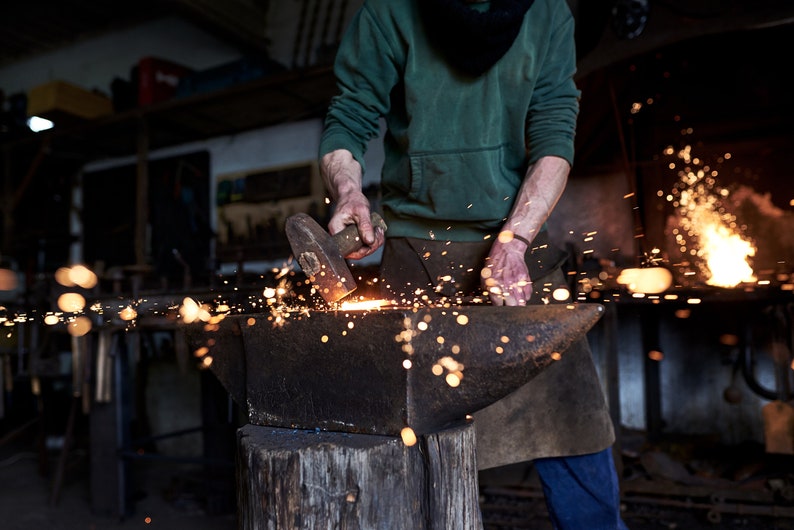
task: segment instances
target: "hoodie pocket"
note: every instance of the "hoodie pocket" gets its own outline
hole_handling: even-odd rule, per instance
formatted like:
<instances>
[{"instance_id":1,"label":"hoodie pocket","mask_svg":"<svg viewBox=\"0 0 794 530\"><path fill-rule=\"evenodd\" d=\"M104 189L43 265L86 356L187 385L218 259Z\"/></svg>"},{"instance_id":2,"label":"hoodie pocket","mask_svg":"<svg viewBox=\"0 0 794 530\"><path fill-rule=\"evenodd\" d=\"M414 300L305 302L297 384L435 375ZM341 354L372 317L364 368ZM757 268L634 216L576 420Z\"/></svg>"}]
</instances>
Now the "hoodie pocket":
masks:
<instances>
[{"instance_id":1,"label":"hoodie pocket","mask_svg":"<svg viewBox=\"0 0 794 530\"><path fill-rule=\"evenodd\" d=\"M454 221L485 221L500 220L508 215L521 182L521 172L507 170L504 163L504 145L465 151L424 153L411 155L411 176L409 200L401 206L407 214L433 217L439 219Z\"/></svg>"}]
</instances>

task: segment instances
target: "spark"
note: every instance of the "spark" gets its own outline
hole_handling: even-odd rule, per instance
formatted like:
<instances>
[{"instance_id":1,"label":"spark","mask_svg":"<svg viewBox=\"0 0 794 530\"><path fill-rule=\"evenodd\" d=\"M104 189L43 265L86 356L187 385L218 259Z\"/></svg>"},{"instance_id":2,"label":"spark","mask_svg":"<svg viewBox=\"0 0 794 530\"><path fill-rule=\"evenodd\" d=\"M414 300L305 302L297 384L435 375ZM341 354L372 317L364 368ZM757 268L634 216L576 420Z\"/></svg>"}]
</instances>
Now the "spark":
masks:
<instances>
[{"instance_id":1,"label":"spark","mask_svg":"<svg viewBox=\"0 0 794 530\"><path fill-rule=\"evenodd\" d=\"M85 299L81 294L73 292L68 292L59 296L57 303L60 310L69 313L78 313L83 311L86 303Z\"/></svg>"},{"instance_id":2,"label":"spark","mask_svg":"<svg viewBox=\"0 0 794 530\"><path fill-rule=\"evenodd\" d=\"M555 300L560 301L564 301L570 299L570 292L567 288L561 287L556 289L552 292L552 296Z\"/></svg>"},{"instance_id":3,"label":"spark","mask_svg":"<svg viewBox=\"0 0 794 530\"><path fill-rule=\"evenodd\" d=\"M91 320L87 317L83 316L79 316L73 320L69 323L67 329L69 334L74 337L80 337L85 335L91 330L92 326Z\"/></svg>"},{"instance_id":4,"label":"spark","mask_svg":"<svg viewBox=\"0 0 794 530\"><path fill-rule=\"evenodd\" d=\"M128 305L119 312L119 316L122 320L127 321L131 321L137 318L137 311L129 305Z\"/></svg>"},{"instance_id":5,"label":"spark","mask_svg":"<svg viewBox=\"0 0 794 530\"><path fill-rule=\"evenodd\" d=\"M410 427L406 427L401 430L401 437L404 444L409 447L414 446L417 442L417 437L414 431Z\"/></svg>"},{"instance_id":6,"label":"spark","mask_svg":"<svg viewBox=\"0 0 794 530\"><path fill-rule=\"evenodd\" d=\"M450 387L455 388L459 386L461 382L461 380L457 373L451 373L446 376L446 382Z\"/></svg>"}]
</instances>

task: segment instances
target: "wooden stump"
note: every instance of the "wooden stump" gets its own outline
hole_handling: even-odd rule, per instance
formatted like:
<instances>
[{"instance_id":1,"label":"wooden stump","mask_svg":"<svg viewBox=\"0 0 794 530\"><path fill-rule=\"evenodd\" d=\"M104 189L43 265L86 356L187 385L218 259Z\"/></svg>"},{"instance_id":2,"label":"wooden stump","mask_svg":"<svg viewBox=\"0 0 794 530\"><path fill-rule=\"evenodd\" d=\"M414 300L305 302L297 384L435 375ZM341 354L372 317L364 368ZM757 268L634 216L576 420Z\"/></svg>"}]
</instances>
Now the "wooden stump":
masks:
<instances>
[{"instance_id":1,"label":"wooden stump","mask_svg":"<svg viewBox=\"0 0 794 530\"><path fill-rule=\"evenodd\" d=\"M481 530L474 426L470 421L436 433L420 436L416 445L407 447L399 437L287 429L274 427L247 425L238 430L238 457L237 472L239 529L244 530Z\"/></svg>"}]
</instances>

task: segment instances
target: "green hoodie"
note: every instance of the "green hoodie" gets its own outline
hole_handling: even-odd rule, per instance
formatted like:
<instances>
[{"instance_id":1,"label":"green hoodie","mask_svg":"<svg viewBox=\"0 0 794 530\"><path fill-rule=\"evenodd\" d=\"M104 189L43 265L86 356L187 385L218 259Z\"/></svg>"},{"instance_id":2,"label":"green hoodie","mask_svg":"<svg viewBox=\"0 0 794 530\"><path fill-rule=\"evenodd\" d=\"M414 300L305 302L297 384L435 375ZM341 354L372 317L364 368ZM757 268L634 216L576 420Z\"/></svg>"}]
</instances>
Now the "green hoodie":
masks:
<instances>
[{"instance_id":1,"label":"green hoodie","mask_svg":"<svg viewBox=\"0 0 794 530\"><path fill-rule=\"evenodd\" d=\"M572 79L575 71L574 20L565 0L536 0L525 16L522 30L505 55L483 75L474 79L454 71L426 38L415 0L367 0L351 22L338 51L334 67L339 91L330 104L320 145L320 156L337 149L348 149L364 168L363 156L368 142L379 134L379 118L384 117L388 129L384 138L385 156L381 179L382 209L390 237L410 237L456 241L479 241L498 232L509 212L529 165L543 156L555 155L573 162L573 145L580 92Z\"/></svg>"}]
</instances>

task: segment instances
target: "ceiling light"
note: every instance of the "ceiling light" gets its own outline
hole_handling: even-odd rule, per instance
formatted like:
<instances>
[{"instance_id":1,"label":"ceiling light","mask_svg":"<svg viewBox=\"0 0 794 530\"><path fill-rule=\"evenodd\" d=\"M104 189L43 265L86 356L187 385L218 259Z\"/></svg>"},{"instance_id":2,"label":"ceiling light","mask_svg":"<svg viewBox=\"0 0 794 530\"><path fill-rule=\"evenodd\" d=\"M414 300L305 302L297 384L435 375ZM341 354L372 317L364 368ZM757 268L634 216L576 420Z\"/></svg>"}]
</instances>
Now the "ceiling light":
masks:
<instances>
[{"instance_id":1,"label":"ceiling light","mask_svg":"<svg viewBox=\"0 0 794 530\"><path fill-rule=\"evenodd\" d=\"M36 116L32 116L27 120L27 124L30 129L34 132L38 132L50 129L54 127L54 123L50 120Z\"/></svg>"}]
</instances>

